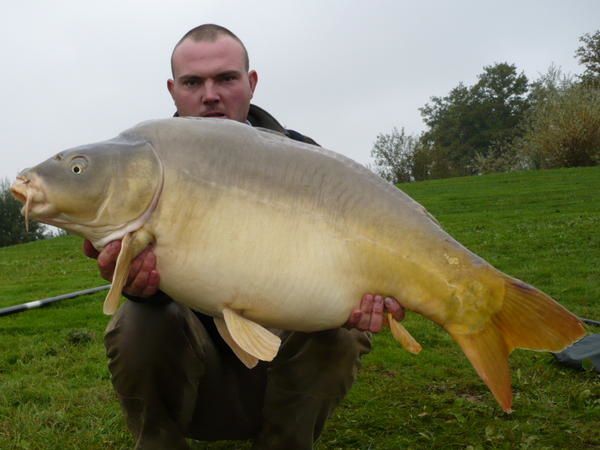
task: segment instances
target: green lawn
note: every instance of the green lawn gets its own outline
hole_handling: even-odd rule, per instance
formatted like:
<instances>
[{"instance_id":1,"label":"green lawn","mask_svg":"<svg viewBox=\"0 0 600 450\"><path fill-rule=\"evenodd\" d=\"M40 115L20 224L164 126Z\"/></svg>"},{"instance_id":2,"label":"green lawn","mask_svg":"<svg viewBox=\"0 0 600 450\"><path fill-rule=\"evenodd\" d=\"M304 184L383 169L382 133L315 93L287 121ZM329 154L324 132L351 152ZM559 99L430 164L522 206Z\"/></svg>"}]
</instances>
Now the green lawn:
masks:
<instances>
[{"instance_id":1,"label":"green lawn","mask_svg":"<svg viewBox=\"0 0 600 450\"><path fill-rule=\"evenodd\" d=\"M417 357L400 350L387 331L375 337L374 351L365 358L358 380L345 402L333 413L317 449L451 449L592 448L600 446L600 378L596 372L575 371L556 364L550 354L518 351L511 356L515 412L509 416L503 413L458 347L443 330L413 313L404 323L425 349ZM539 287L581 317L600 319L600 167L494 175L405 184L400 187L428 208L455 238L502 270ZM0 449L117 449L133 447L111 387L102 342L103 330L108 320L100 311L104 292L0 319ZM81 255L81 239L68 237L0 249L0 307L104 284L98 276L94 263ZM193 448L249 448L249 443L195 444Z\"/></svg>"}]
</instances>

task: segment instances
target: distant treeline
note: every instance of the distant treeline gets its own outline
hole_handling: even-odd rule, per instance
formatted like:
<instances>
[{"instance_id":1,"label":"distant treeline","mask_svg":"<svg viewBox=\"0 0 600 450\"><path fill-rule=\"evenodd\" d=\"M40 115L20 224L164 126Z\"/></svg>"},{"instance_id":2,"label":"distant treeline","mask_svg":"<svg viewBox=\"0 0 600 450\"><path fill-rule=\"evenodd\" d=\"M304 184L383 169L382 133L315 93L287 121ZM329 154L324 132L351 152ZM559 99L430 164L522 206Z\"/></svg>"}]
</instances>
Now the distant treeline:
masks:
<instances>
[{"instance_id":1,"label":"distant treeline","mask_svg":"<svg viewBox=\"0 0 600 450\"><path fill-rule=\"evenodd\" d=\"M533 81L528 80L523 72L519 73L515 65L504 62L484 67L475 84L469 87L461 83L443 97L433 97L420 111L427 129L418 136L407 135L404 130L395 128L389 133L378 134L371 153L374 163L373 170L393 183L517 170L598 165L600 161L600 31L579 37L581 46L576 49L575 56L584 69L583 74L576 76L563 74L560 68L551 65L545 74Z\"/></svg>"}]
</instances>

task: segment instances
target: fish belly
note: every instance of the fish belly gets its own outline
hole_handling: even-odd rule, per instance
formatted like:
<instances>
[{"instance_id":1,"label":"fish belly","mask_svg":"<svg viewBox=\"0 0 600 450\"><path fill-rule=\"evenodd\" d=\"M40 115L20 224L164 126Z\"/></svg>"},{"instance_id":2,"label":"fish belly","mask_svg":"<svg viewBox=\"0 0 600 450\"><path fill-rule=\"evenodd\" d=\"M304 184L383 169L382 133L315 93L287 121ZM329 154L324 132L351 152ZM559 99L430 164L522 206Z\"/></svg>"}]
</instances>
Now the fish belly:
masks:
<instances>
[{"instance_id":1,"label":"fish belly","mask_svg":"<svg viewBox=\"0 0 600 450\"><path fill-rule=\"evenodd\" d=\"M219 317L225 307L238 311L245 317L270 327L302 331L313 331L337 327L347 320L352 309L360 301L360 280L350 251L343 237L338 235L317 215L293 214L289 211L232 196L226 200L222 198L209 212L198 210L185 219L185 223L163 225L156 229L157 243L155 251L161 276L161 289L179 302L208 315Z\"/></svg>"}]
</instances>

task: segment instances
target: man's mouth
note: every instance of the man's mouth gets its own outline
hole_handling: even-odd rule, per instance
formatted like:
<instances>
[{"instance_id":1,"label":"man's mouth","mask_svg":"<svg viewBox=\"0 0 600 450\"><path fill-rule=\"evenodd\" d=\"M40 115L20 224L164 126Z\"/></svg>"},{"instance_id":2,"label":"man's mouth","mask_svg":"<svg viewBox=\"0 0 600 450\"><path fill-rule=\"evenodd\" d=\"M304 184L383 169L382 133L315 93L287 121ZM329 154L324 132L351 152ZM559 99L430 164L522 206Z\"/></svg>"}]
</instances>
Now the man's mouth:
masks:
<instances>
[{"instance_id":1,"label":"man's mouth","mask_svg":"<svg viewBox=\"0 0 600 450\"><path fill-rule=\"evenodd\" d=\"M223 118L224 118L227 116L223 113L219 112L209 112L202 114L202 117Z\"/></svg>"}]
</instances>

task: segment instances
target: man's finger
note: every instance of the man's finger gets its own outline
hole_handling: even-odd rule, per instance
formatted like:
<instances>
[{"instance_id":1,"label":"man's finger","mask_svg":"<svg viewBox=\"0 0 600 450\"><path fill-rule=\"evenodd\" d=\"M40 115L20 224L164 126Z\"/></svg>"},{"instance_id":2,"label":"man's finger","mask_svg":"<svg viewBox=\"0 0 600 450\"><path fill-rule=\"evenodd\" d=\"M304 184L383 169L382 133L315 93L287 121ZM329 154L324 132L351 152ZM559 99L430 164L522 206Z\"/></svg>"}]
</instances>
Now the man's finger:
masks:
<instances>
[{"instance_id":1,"label":"man's finger","mask_svg":"<svg viewBox=\"0 0 600 450\"><path fill-rule=\"evenodd\" d=\"M149 274L146 287L145 287L140 296L144 299L153 295L158 291L160 278L157 270L152 270Z\"/></svg>"},{"instance_id":2,"label":"man's finger","mask_svg":"<svg viewBox=\"0 0 600 450\"><path fill-rule=\"evenodd\" d=\"M135 279L140 271L144 270L149 271L155 268L155 259L154 255L151 250L147 246L132 262L129 271L127 284L131 284Z\"/></svg>"},{"instance_id":3,"label":"man's finger","mask_svg":"<svg viewBox=\"0 0 600 450\"><path fill-rule=\"evenodd\" d=\"M356 328L365 331L369 330L370 323L373 304L373 295L369 294L365 294L362 299L360 306L361 316L357 325L356 324Z\"/></svg>"},{"instance_id":4,"label":"man's finger","mask_svg":"<svg viewBox=\"0 0 600 450\"><path fill-rule=\"evenodd\" d=\"M384 301L382 296L376 295L373 301L372 313L370 317L369 331L374 332L379 332L382 327L383 319Z\"/></svg>"},{"instance_id":5,"label":"man's finger","mask_svg":"<svg viewBox=\"0 0 600 450\"><path fill-rule=\"evenodd\" d=\"M141 297L144 290L148 284L149 273L148 271L140 270L136 276L133 280L123 291L130 295L137 297Z\"/></svg>"},{"instance_id":6,"label":"man's finger","mask_svg":"<svg viewBox=\"0 0 600 450\"><path fill-rule=\"evenodd\" d=\"M405 315L405 311L404 309L395 298L391 297L386 297L384 301L385 305L385 310L391 313L394 318L398 321L404 320Z\"/></svg>"},{"instance_id":7,"label":"man's finger","mask_svg":"<svg viewBox=\"0 0 600 450\"><path fill-rule=\"evenodd\" d=\"M139 269L126 289L125 292L130 295L140 297L147 297L154 294L156 291L158 286L157 271L155 270L156 264L156 259L154 253L148 250L145 250L138 256L140 263Z\"/></svg>"},{"instance_id":8,"label":"man's finger","mask_svg":"<svg viewBox=\"0 0 600 450\"><path fill-rule=\"evenodd\" d=\"M113 241L108 244L100 253L97 259L97 263L102 277L110 281L112 280L117 258L119 254L121 247L121 241Z\"/></svg>"},{"instance_id":9,"label":"man's finger","mask_svg":"<svg viewBox=\"0 0 600 450\"><path fill-rule=\"evenodd\" d=\"M89 240L85 239L83 242L83 251L86 256L90 258L97 259L99 252L94 248L92 244Z\"/></svg>"},{"instance_id":10,"label":"man's finger","mask_svg":"<svg viewBox=\"0 0 600 450\"><path fill-rule=\"evenodd\" d=\"M349 328L355 328L357 325L362 315L361 311L358 309L354 309L351 313L350 317L346 323L345 326Z\"/></svg>"}]
</instances>

